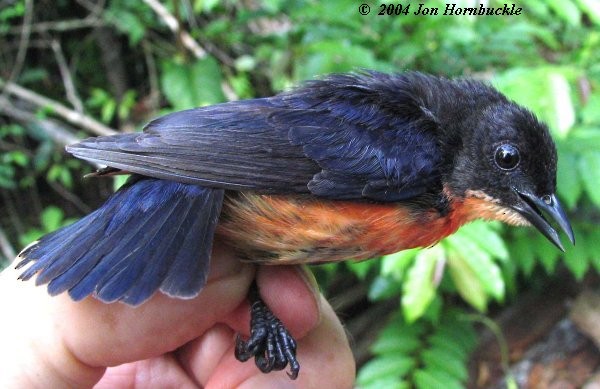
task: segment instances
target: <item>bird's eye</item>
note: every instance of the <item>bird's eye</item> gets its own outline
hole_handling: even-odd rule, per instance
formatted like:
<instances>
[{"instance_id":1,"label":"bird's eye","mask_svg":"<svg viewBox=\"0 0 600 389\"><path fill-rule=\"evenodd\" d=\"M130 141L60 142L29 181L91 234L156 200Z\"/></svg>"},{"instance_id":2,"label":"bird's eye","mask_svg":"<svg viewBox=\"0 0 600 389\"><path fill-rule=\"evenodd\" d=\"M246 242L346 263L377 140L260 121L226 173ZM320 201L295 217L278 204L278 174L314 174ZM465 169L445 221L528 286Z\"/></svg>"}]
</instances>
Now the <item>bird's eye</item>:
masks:
<instances>
[{"instance_id":1,"label":"bird's eye","mask_svg":"<svg viewBox=\"0 0 600 389\"><path fill-rule=\"evenodd\" d=\"M520 161L520 157L518 149L514 146L510 144L503 144L496 147L494 159L496 164L500 169L505 170L511 170L515 169L518 165Z\"/></svg>"}]
</instances>

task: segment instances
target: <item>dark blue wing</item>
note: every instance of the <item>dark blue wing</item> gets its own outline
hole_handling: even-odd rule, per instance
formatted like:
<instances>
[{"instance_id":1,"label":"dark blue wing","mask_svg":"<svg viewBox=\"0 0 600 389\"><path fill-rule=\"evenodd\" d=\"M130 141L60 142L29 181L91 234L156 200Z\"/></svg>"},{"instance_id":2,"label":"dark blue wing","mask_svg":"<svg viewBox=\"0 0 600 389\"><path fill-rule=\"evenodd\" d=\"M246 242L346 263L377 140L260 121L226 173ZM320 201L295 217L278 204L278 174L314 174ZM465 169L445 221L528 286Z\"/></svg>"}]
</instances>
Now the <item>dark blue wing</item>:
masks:
<instances>
[{"instance_id":1,"label":"dark blue wing","mask_svg":"<svg viewBox=\"0 0 600 389\"><path fill-rule=\"evenodd\" d=\"M29 265L20 277L26 280L37 274L36 284L48 284L49 294L54 295L67 291L74 300L81 300L92 293L104 302L122 301L132 305L139 305L158 290L171 296L189 298L196 296L205 284L207 278L214 231L218 221L225 191L154 179L142 179L120 189L102 207L73 224L45 236L20 254L23 259L17 267Z\"/></svg>"},{"instance_id":2,"label":"dark blue wing","mask_svg":"<svg viewBox=\"0 0 600 389\"><path fill-rule=\"evenodd\" d=\"M310 178L320 170L317 164L304 155L301 148L289 143L286 130L276 128L269 124L268 117L276 108L266 99L255 99L181 111L158 118L147 125L143 132L105 137L91 138L67 147L68 151L79 158L147 176L231 190L257 190L269 192L308 192L306 184Z\"/></svg>"},{"instance_id":3,"label":"dark blue wing","mask_svg":"<svg viewBox=\"0 0 600 389\"><path fill-rule=\"evenodd\" d=\"M372 199L380 201L397 201L413 197L439 186L440 178L438 168L441 159L436 140L437 122L428 107L428 82L441 80L418 74L391 75L369 73L332 76L326 79L307 83L304 87L270 98L240 101L174 113L151 122L141 134L130 134L88 139L67 149L77 157L143 175L230 190L252 190L264 193L308 193L332 199Z\"/></svg>"},{"instance_id":4,"label":"dark blue wing","mask_svg":"<svg viewBox=\"0 0 600 389\"><path fill-rule=\"evenodd\" d=\"M279 127L289 127L289 138L293 144L302 146L305 154L318 163L322 170L312 178L308 185L311 192L316 195L331 198L347 199L366 198L382 201L399 201L414 197L440 184L439 166L442 159L436 138L438 131L436 118L429 109L431 89L435 90L439 79L415 73L409 73L402 76L377 73L353 74L335 76L326 80L309 82L303 89L281 96L285 106L294 108L277 112L271 116Z\"/></svg>"}]
</instances>

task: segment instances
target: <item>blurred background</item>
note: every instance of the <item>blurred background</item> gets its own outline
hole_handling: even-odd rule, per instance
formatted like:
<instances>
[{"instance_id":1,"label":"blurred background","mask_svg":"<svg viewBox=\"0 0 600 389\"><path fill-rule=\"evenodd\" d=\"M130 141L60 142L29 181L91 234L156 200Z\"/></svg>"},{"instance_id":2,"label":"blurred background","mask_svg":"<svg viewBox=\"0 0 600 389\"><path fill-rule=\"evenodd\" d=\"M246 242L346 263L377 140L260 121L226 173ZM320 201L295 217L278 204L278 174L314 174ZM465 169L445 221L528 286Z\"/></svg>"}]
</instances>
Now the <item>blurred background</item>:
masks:
<instances>
[{"instance_id":1,"label":"blurred background","mask_svg":"<svg viewBox=\"0 0 600 389\"><path fill-rule=\"evenodd\" d=\"M95 168L65 155L63 146L84 137L138 131L153 117L173 111L231 100L268 96L321 74L366 68L392 72L415 70L447 76L468 76L489 81L511 98L531 109L551 127L559 153L558 192L575 229L577 244L561 254L533 229L506 227L496 223L472 223L431 249L406 251L371 261L313 267L323 289L349 330L359 368L357 387L366 388L557 387L600 387L600 297L598 288L600 257L600 2L596 0L515 1L522 11L519 16L414 16L420 1L379 4L371 1L195 0L104 0L0 0L0 267L6 266L21 248L43 234L75 220L101 204L120 183L109 179L81 179ZM457 7L502 7L506 1L454 1ZM424 6L445 8L444 2L429 0Z\"/></svg>"}]
</instances>

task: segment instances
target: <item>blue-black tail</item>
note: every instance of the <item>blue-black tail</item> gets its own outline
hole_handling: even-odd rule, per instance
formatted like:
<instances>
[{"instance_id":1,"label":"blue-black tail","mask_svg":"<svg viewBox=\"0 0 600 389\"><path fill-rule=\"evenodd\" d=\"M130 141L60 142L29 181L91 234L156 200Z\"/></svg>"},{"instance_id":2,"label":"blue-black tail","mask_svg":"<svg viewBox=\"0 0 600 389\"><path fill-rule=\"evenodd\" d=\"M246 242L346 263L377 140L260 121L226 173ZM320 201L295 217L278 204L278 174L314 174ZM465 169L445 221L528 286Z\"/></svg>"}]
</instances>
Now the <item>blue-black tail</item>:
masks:
<instances>
[{"instance_id":1,"label":"blue-black tail","mask_svg":"<svg viewBox=\"0 0 600 389\"><path fill-rule=\"evenodd\" d=\"M101 207L77 222L45 236L22 252L18 268L31 264L21 275L20 279L27 280L37 274L36 285L47 284L49 293L54 295L67 291L74 300L80 300L91 294L105 302L122 301L131 305L138 305L146 300L157 290L174 297L189 298L196 296L205 285L210 265L210 257L214 233L222 206L224 191L169 181L134 177Z\"/></svg>"}]
</instances>

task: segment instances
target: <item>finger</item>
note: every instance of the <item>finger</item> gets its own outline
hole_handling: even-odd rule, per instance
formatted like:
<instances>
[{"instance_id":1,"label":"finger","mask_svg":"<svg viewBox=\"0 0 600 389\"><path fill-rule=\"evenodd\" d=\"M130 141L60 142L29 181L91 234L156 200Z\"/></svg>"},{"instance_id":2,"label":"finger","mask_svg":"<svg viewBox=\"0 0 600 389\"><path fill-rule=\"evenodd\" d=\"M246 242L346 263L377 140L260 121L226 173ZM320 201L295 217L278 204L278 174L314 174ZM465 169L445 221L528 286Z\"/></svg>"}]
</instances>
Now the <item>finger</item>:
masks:
<instances>
[{"instance_id":1,"label":"finger","mask_svg":"<svg viewBox=\"0 0 600 389\"><path fill-rule=\"evenodd\" d=\"M18 272L11 268L4 271L0 277L0 291L2 295L11 297L0 300L0 309L8 319L4 323L8 330L0 334L5 356L9 349L20 358L12 358L11 365L16 373L26 371L27 366L36 366L36 378L59 376L79 382L98 379L103 370L92 368L117 365L127 362L149 358L175 349L214 325L222 315L226 315L244 300L250 283L254 275L254 267L240 263L229 250L216 248L213 254L211 274L207 285L198 297L188 301L169 298L159 293L136 309L120 303L104 304L92 298L76 303L64 295L50 298L43 287L35 287L33 283L17 281ZM47 367L47 374L37 368L41 361L50 361L52 366Z\"/></svg>"},{"instance_id":2,"label":"finger","mask_svg":"<svg viewBox=\"0 0 600 389\"><path fill-rule=\"evenodd\" d=\"M188 343L175 352L176 355L182 367L195 382L197 386L203 387L227 353L233 353L232 347L235 338L234 331L228 326L224 324L217 324L206 332L200 337Z\"/></svg>"},{"instance_id":3,"label":"finger","mask_svg":"<svg viewBox=\"0 0 600 389\"><path fill-rule=\"evenodd\" d=\"M318 325L298 341L298 359L301 365L301 369L298 379L294 381L290 380L285 371L280 371L262 374L252 362L242 363L236 360L233 354L233 346L226 352L208 381L204 383L206 389L230 387L243 388L263 388L268 387L295 388L351 388L353 384L355 375L355 364L344 329L330 306L323 297L319 304L321 308L321 319Z\"/></svg>"},{"instance_id":4,"label":"finger","mask_svg":"<svg viewBox=\"0 0 600 389\"><path fill-rule=\"evenodd\" d=\"M256 278L261 295L270 308L287 325L294 336L301 337L318 325L320 314L320 298L316 281L308 269L297 266L260 266L257 271ZM181 361L190 375L195 377L200 386L205 384L219 364L221 359L233 356L234 332L240 332L247 335L249 331L250 313L250 306L246 301L226 318L227 327L217 327L209 331L202 337L190 343L178 351ZM252 374L257 370L253 363L239 366L247 369L248 374Z\"/></svg>"},{"instance_id":5,"label":"finger","mask_svg":"<svg viewBox=\"0 0 600 389\"><path fill-rule=\"evenodd\" d=\"M320 303L321 297L317 283L313 275L306 266L285 267L281 266L263 266L258 268L256 279L262 299L271 310L285 325L288 330L296 337L301 338L318 324L320 317Z\"/></svg>"},{"instance_id":6,"label":"finger","mask_svg":"<svg viewBox=\"0 0 600 389\"><path fill-rule=\"evenodd\" d=\"M196 385L181 367L175 357L171 354L167 354L162 356L145 360L125 364L114 367L108 368L100 381L94 387L94 389L130 388L138 387L147 389L172 388L194 388Z\"/></svg>"},{"instance_id":7,"label":"finger","mask_svg":"<svg viewBox=\"0 0 600 389\"><path fill-rule=\"evenodd\" d=\"M112 366L127 362L149 358L175 349L199 336L234 309L244 300L254 273L253 267L239 262L230 251L217 249L214 254L211 275L209 281L198 297L190 300L175 299L158 293L145 303L136 308L121 304L105 304L93 298L89 298L79 303L61 302L66 315L70 320L63 320L59 326L68 347L77 351L77 356L86 363L93 366Z\"/></svg>"},{"instance_id":8,"label":"finger","mask_svg":"<svg viewBox=\"0 0 600 389\"><path fill-rule=\"evenodd\" d=\"M267 306L284 324L294 337L302 337L316 326L320 319L320 294L316 280L308 268L304 266L261 266L257 268L256 278L260 295ZM250 307L247 303L241 305L229 318L227 324L238 332L247 336L249 332L250 314Z\"/></svg>"}]
</instances>

